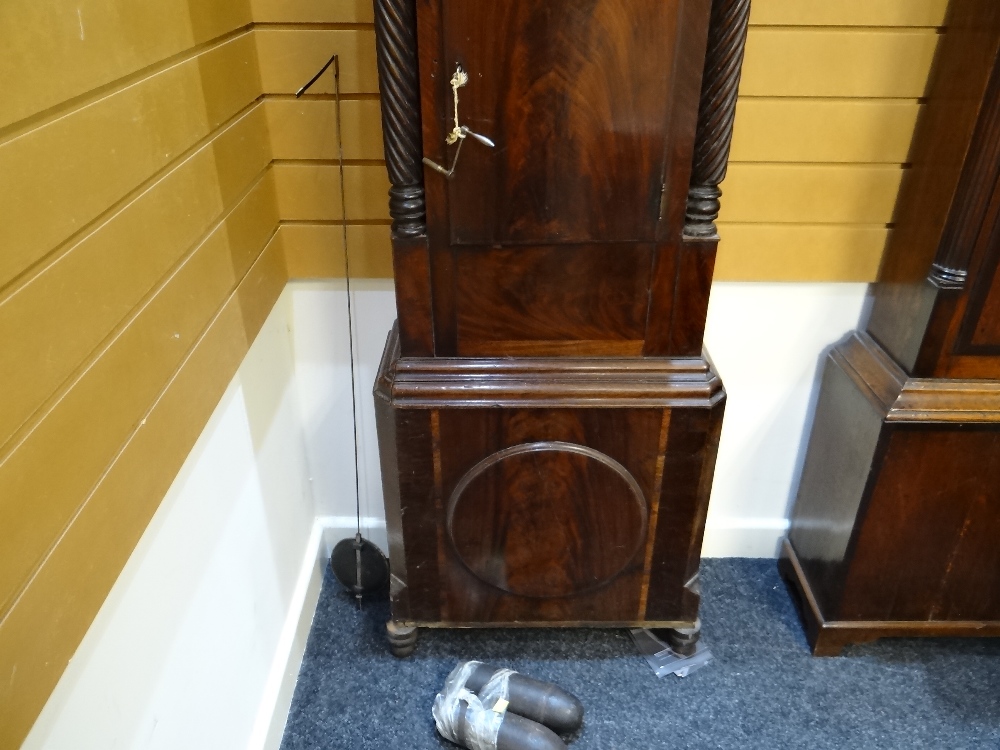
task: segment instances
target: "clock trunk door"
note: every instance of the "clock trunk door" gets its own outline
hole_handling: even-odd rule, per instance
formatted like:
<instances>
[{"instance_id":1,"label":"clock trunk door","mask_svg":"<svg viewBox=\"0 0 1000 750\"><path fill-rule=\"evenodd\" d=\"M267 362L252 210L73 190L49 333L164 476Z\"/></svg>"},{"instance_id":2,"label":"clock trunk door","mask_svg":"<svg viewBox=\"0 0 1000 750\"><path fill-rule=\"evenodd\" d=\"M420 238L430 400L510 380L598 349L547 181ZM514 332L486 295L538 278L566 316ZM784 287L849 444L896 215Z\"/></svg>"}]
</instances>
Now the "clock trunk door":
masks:
<instances>
[{"instance_id":1,"label":"clock trunk door","mask_svg":"<svg viewBox=\"0 0 1000 750\"><path fill-rule=\"evenodd\" d=\"M677 107L674 82L685 15L680 0L509 0L502 2L440 0L441 30L432 66L422 65L421 74L435 95L424 99L425 154L447 168L459 147L443 143L455 126L455 100L450 80L460 67L469 80L457 90L458 124L493 141L493 149L467 136L450 180L430 169L425 170L434 285L436 354L461 356L554 355L641 355L646 334L648 297L659 244L680 233L690 165L690 139L676 137L681 130L693 137L698 106Z\"/></svg>"}]
</instances>

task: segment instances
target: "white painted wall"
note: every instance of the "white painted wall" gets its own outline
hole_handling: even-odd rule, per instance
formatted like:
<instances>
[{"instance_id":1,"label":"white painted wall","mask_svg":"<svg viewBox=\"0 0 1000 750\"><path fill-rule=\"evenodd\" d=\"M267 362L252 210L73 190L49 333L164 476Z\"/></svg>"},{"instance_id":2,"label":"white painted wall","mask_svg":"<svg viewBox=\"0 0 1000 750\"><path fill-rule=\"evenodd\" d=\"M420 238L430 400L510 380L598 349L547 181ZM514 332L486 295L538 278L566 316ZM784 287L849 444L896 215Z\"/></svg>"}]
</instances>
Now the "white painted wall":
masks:
<instances>
[{"instance_id":1,"label":"white painted wall","mask_svg":"<svg viewBox=\"0 0 1000 750\"><path fill-rule=\"evenodd\" d=\"M296 282L286 288L23 747L74 750L277 747L318 593L322 567L332 543L351 533L355 522L352 423L344 282ZM713 287L706 342L729 394L704 547L705 556L773 556L784 529L807 438L819 362L825 349L856 325L866 296L864 284L717 284ZM364 531L384 548L384 522L371 390L385 338L395 314L391 281L354 282L362 509Z\"/></svg>"},{"instance_id":2,"label":"white painted wall","mask_svg":"<svg viewBox=\"0 0 1000 750\"><path fill-rule=\"evenodd\" d=\"M821 358L828 347L857 325L867 290L865 284L716 283L712 292L705 343L724 381L728 399L704 547L705 556L774 556L785 528L808 437ZM310 282L292 284L293 333L297 378L304 411L315 494L320 512L346 534L354 522L353 476L349 398L346 298L343 282ZM377 540L383 538L384 521L371 389L386 336L396 314L391 281L354 281L355 342L359 360L362 512L365 532Z\"/></svg>"},{"instance_id":3,"label":"white painted wall","mask_svg":"<svg viewBox=\"0 0 1000 750\"><path fill-rule=\"evenodd\" d=\"M293 282L289 284L292 340L297 386L302 407L303 421L317 511L334 540L352 534L356 524L356 510L353 428L345 282L333 280ZM356 381L362 526L362 532L386 550L385 525L372 389L386 338L396 316L393 282L389 280L363 280L352 280L352 309L355 328Z\"/></svg>"},{"instance_id":4,"label":"white painted wall","mask_svg":"<svg viewBox=\"0 0 1000 750\"><path fill-rule=\"evenodd\" d=\"M723 380L728 396L703 549L705 557L747 556L772 558L787 527L787 520L798 482L812 421L822 362L828 348L857 325L866 298L867 284L718 283L713 286L706 330L706 346Z\"/></svg>"}]
</instances>

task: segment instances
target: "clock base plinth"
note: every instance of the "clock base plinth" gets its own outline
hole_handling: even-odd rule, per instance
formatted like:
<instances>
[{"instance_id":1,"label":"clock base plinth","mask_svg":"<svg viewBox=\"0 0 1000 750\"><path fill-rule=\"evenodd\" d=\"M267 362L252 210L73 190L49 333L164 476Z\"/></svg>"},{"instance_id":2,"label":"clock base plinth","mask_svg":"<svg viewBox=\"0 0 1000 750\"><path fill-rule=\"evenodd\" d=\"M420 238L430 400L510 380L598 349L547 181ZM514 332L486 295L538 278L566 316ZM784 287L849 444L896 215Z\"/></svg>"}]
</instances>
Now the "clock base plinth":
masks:
<instances>
[{"instance_id":1,"label":"clock base plinth","mask_svg":"<svg viewBox=\"0 0 1000 750\"><path fill-rule=\"evenodd\" d=\"M395 329L390 335L374 391L390 549L392 617L398 621L432 627L557 626L695 627L699 606L698 565L725 397L721 381L705 358L523 358L517 359L401 358Z\"/></svg>"}]
</instances>

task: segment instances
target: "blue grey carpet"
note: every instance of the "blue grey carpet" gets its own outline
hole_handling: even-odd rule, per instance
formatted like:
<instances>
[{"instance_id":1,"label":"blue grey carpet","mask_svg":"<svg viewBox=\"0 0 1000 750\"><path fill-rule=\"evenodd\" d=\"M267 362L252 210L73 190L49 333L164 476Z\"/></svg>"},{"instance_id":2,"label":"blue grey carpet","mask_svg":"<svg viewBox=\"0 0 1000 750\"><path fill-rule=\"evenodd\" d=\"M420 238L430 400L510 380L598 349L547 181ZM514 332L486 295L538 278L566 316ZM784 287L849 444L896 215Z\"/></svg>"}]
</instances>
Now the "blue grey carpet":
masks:
<instances>
[{"instance_id":1,"label":"blue grey carpet","mask_svg":"<svg viewBox=\"0 0 1000 750\"><path fill-rule=\"evenodd\" d=\"M475 659L555 682L576 694L587 707L584 727L569 745L572 750L643 750L647 748L892 748L949 750L1000 747L1000 640L972 639L889 640L850 648L839 658L811 658L793 604L772 560L720 559L702 563L703 636L716 662L686 678L656 678L624 630L548 630L422 631L417 649L410 659L398 660L389 655L383 634L389 608L385 600L368 603L360 613L330 576L325 582L284 735L282 750L455 748L437 736L429 709L448 672L462 659Z\"/></svg>"}]
</instances>

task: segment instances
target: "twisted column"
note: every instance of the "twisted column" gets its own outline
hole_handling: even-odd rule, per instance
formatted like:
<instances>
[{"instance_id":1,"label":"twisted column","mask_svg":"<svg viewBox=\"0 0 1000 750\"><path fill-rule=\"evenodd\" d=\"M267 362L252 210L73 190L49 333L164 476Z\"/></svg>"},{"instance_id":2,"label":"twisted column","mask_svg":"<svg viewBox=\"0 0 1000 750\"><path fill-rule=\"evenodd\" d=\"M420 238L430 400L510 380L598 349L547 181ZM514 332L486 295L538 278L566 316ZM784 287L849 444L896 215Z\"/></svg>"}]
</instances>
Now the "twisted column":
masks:
<instances>
[{"instance_id":1,"label":"twisted column","mask_svg":"<svg viewBox=\"0 0 1000 750\"><path fill-rule=\"evenodd\" d=\"M719 185L726 175L734 122L736 102L747 33L750 5L750 0L713 0L696 136L692 173L686 209L684 235L694 237L714 237L718 233L714 222L719 215L721 191Z\"/></svg>"},{"instance_id":2,"label":"twisted column","mask_svg":"<svg viewBox=\"0 0 1000 750\"><path fill-rule=\"evenodd\" d=\"M389 213L393 220L392 233L394 238L418 237L426 233L426 210L423 181L421 125L416 33L416 13L414 0L375 0L375 22L377 63L380 85L382 119L386 164L391 186L389 192Z\"/></svg>"}]
</instances>

